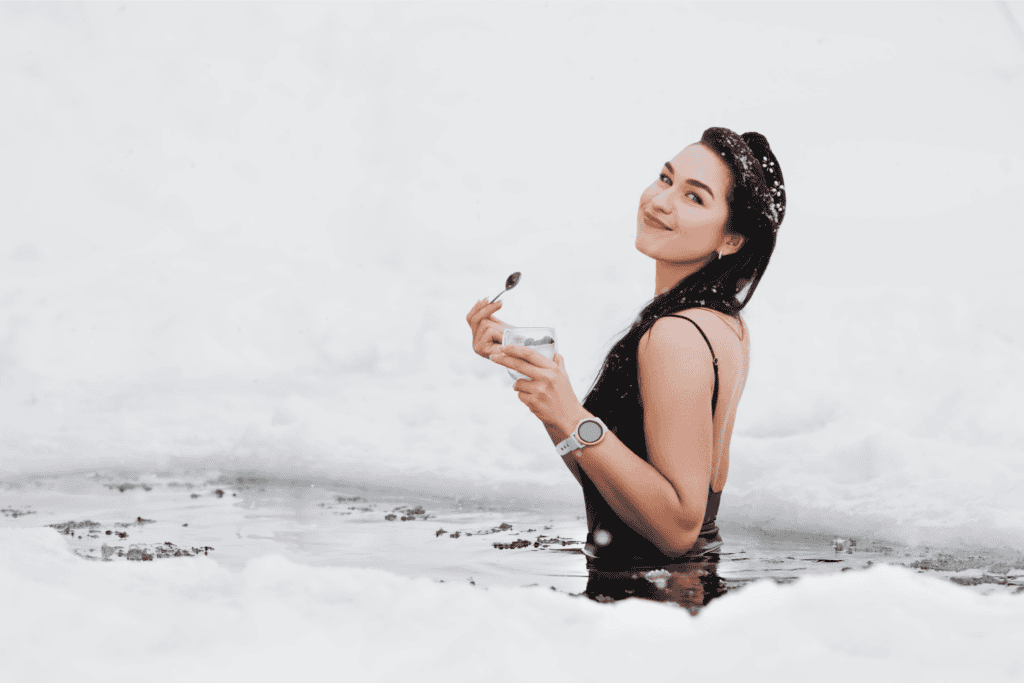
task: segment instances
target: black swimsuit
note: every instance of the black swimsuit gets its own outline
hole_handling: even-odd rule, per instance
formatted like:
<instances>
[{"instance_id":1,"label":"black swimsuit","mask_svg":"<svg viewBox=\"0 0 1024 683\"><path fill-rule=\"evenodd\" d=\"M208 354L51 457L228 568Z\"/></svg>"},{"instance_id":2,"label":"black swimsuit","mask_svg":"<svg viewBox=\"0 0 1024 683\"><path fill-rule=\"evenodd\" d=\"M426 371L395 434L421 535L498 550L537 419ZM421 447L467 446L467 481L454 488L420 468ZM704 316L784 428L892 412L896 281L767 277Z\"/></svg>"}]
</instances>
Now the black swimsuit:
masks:
<instances>
[{"instance_id":1,"label":"black swimsuit","mask_svg":"<svg viewBox=\"0 0 1024 683\"><path fill-rule=\"evenodd\" d=\"M616 514L581 468L580 472L587 511L589 532L584 552L588 557L587 565L593 577L595 572L608 577L621 573L634 574L636 570L668 568L672 565L716 558L722 543L716 521L721 495L709 488L703 524L696 542L688 552L679 557L670 557L661 552L652 542L635 531ZM612 356L606 374L585 399L583 406L606 423L609 429L636 455L649 462L643 425L643 408L639 390L638 367L625 367ZM668 316L690 321L702 335L712 355L715 379L712 401L712 418L715 413L719 387L718 362L709 340L697 323L685 316L672 314Z\"/></svg>"}]
</instances>

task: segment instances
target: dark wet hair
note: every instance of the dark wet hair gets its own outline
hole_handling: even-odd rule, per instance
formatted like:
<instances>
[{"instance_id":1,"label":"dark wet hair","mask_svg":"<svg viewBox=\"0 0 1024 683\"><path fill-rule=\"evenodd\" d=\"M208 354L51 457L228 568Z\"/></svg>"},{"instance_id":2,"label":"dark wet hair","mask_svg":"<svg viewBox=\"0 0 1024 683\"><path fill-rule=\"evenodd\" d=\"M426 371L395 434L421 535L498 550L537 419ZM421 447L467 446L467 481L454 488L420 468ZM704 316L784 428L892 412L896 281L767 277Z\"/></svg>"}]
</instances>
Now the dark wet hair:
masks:
<instances>
[{"instance_id":1,"label":"dark wet hair","mask_svg":"<svg viewBox=\"0 0 1024 683\"><path fill-rule=\"evenodd\" d=\"M735 315L748 303L764 273L775 247L777 231L785 214L786 199L781 168L764 136L753 131L740 136L728 129L712 127L704 131L700 143L719 155L730 170L732 182L727 196L728 214L725 232L743 235L744 243L736 253L712 260L699 271L686 278L669 291L655 297L642 311L637 321L660 316L681 309L700 306ZM741 302L738 297L745 287L747 293Z\"/></svg>"},{"instance_id":2,"label":"dark wet hair","mask_svg":"<svg viewBox=\"0 0 1024 683\"><path fill-rule=\"evenodd\" d=\"M747 132L741 136L726 128L711 127L704 131L700 143L719 155L731 172L731 184L727 197L728 215L725 232L743 235L743 245L736 253L716 258L666 292L656 295L642 310L625 335L617 342L608 355L591 391L599 384L601 379L612 367L635 367L636 342L660 318L669 313L689 308L706 307L735 317L748 304L766 269L775 247L778 228L784 218L786 207L786 195L781 168L765 137L757 132ZM746 293L742 301L738 297L745 289Z\"/></svg>"}]
</instances>

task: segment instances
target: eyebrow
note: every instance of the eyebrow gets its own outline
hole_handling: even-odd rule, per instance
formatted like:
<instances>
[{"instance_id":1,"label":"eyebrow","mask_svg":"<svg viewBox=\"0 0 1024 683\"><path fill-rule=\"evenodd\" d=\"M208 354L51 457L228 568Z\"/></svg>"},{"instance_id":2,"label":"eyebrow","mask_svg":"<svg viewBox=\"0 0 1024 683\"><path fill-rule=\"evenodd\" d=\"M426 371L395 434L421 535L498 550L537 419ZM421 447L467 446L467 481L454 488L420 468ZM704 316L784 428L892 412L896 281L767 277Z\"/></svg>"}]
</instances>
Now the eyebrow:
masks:
<instances>
[{"instance_id":1,"label":"eyebrow","mask_svg":"<svg viewBox=\"0 0 1024 683\"><path fill-rule=\"evenodd\" d=\"M714 195L711 189L705 184L699 181L692 179L686 179L685 182L703 189L709 193L714 200ZM672 172L674 176L675 172L670 162L665 162L664 166L668 168L670 172Z\"/></svg>"}]
</instances>

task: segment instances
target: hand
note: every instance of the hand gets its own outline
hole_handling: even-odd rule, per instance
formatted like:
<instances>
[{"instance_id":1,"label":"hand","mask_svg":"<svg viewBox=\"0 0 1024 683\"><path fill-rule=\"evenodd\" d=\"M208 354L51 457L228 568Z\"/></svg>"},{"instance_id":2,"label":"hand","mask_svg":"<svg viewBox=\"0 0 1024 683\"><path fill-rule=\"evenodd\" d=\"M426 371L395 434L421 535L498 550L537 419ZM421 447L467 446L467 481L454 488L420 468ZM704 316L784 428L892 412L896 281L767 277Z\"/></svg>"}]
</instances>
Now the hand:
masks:
<instances>
[{"instance_id":1,"label":"hand","mask_svg":"<svg viewBox=\"0 0 1024 683\"><path fill-rule=\"evenodd\" d=\"M490 357L493 362L526 375L532 379L518 379L513 386L522 402L547 426L558 428L567 435L571 433L581 418L589 414L582 406L574 393L564 365L564 358L559 354L555 354L554 360L549 360L537 351L528 347L510 345L499 347L499 352Z\"/></svg>"},{"instance_id":2,"label":"hand","mask_svg":"<svg viewBox=\"0 0 1024 683\"><path fill-rule=\"evenodd\" d=\"M492 316L502 305L501 300L488 305L486 298L477 302L472 308L466 318L473 335L473 350L479 355L486 358L497 352L502 342L504 330L510 325Z\"/></svg>"}]
</instances>

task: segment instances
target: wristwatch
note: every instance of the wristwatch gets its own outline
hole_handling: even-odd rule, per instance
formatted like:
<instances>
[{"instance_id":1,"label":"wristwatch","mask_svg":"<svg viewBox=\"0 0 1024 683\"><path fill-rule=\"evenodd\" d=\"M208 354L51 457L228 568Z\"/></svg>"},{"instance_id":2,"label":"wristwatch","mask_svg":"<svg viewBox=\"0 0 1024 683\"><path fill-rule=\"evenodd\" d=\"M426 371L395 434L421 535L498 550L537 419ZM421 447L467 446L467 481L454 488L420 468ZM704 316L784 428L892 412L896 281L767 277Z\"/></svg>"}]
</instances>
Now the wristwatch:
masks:
<instances>
[{"instance_id":1,"label":"wristwatch","mask_svg":"<svg viewBox=\"0 0 1024 683\"><path fill-rule=\"evenodd\" d=\"M559 456L563 456L567 453L600 443L609 429L599 417L586 417L579 421L573 433L555 447Z\"/></svg>"}]
</instances>

